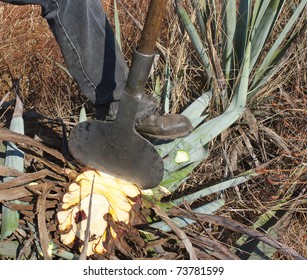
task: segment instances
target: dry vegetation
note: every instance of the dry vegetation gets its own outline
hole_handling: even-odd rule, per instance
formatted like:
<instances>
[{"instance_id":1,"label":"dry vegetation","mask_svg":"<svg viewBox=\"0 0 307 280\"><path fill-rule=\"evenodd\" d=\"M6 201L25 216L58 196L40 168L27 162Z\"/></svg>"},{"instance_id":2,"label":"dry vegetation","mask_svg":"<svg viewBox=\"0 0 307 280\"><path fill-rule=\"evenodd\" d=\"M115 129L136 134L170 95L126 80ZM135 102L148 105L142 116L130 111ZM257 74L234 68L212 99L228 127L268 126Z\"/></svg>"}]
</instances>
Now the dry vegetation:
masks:
<instances>
[{"instance_id":1,"label":"dry vegetation","mask_svg":"<svg viewBox=\"0 0 307 280\"><path fill-rule=\"evenodd\" d=\"M224 192L228 204L218 213L251 226L263 214L276 205L281 205L280 211L287 210L290 216L285 217L280 228L280 241L307 258L307 234L306 230L307 210L306 122L307 118L306 97L306 39L297 45L295 52L284 68L274 80L254 101L241 119L230 129L211 144L212 151L209 159L193 172L191 178L179 189L181 194L219 182L248 169L255 168L262 174L239 188ZM90 113L91 106L80 93L77 87L61 66L65 67L60 51L45 21L40 16L40 8L32 6L21 7L6 5L0 3L0 101L10 91L0 111L0 126L8 126L13 108L11 103L15 97L12 87L16 81L20 80L20 92L24 102L26 113L34 109L41 114L50 118L60 118L69 126L77 115L81 105L85 104ZM174 16L174 8L170 5L159 43L165 51L170 52L172 73L174 84L171 112L178 112L203 91L203 83L198 74L202 71L185 35ZM135 19L128 16L123 6L118 5L123 37L123 50L128 62L131 56L131 52L137 41L140 31L137 23L143 23L147 1L121 1ZM31 136L36 135L43 139L46 145L61 149L61 125L42 122L36 122L26 117L26 133ZM187 232L213 236L228 247L242 235L220 227L199 227L191 227ZM52 216L63 191L62 187L67 185L63 173L58 185L53 187L46 214L47 226L54 240L58 239L55 223ZM172 235L164 234L161 242L169 253L168 258L186 258L185 250L175 243ZM40 170L41 161L31 153L27 159L28 172ZM111 22L113 22L113 1L108 0L103 3ZM34 217L34 205L22 209L26 222ZM138 248L130 257L147 257ZM284 259L288 256L276 254L275 259ZM21 239L24 233L19 231ZM217 112L209 112L213 116ZM38 160L33 164L34 159Z\"/></svg>"}]
</instances>

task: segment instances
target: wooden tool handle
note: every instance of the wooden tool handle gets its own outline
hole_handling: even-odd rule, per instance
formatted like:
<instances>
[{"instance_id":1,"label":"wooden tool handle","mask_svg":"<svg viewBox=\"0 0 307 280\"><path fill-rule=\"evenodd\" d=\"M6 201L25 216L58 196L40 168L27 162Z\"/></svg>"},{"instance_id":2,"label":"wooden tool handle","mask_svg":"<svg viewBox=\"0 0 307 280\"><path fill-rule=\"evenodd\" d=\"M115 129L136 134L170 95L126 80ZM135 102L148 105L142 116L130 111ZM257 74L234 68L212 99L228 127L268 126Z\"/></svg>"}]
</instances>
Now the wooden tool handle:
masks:
<instances>
[{"instance_id":1,"label":"wooden tool handle","mask_svg":"<svg viewBox=\"0 0 307 280\"><path fill-rule=\"evenodd\" d=\"M165 14L166 8L167 0L151 0L149 6L147 15L142 33L141 39L138 48L137 47L138 52L139 52L146 55L150 55L154 53L157 38L159 33L161 29L162 20Z\"/></svg>"}]
</instances>

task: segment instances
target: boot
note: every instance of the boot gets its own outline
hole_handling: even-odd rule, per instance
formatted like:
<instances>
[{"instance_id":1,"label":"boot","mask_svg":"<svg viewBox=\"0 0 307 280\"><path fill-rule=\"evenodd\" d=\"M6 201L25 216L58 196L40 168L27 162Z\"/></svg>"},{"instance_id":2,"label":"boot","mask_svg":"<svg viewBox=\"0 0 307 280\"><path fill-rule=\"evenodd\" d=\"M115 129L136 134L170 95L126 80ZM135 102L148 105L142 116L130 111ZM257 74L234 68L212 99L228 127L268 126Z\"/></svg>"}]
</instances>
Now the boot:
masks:
<instances>
[{"instance_id":1,"label":"boot","mask_svg":"<svg viewBox=\"0 0 307 280\"><path fill-rule=\"evenodd\" d=\"M151 95L144 94L142 98L139 103L138 112L136 116L135 126L136 130L146 138L166 140L171 140L185 136L192 132L193 128L188 118L182 115L178 114L161 114L158 108L158 105L154 97Z\"/></svg>"},{"instance_id":2,"label":"boot","mask_svg":"<svg viewBox=\"0 0 307 280\"><path fill-rule=\"evenodd\" d=\"M153 96L144 94L140 101L138 111L135 122L135 129L141 134L145 137L150 139L173 140L177 138L183 137L187 135L192 132L193 128L189 119L183 115L175 114L162 114L159 112L157 103ZM107 105L105 104L96 107L96 115L97 119L102 120L111 121L115 119L117 113L119 102L113 102Z\"/></svg>"}]
</instances>

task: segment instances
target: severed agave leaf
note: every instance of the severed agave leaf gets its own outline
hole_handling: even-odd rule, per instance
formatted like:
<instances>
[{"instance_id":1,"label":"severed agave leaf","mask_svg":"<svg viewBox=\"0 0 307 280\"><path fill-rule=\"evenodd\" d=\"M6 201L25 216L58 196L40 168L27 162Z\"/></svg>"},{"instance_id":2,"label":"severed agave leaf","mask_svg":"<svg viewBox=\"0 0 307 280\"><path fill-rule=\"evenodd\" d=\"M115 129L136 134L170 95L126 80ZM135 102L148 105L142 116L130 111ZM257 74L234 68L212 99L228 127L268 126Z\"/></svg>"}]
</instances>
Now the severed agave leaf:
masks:
<instances>
[{"instance_id":1,"label":"severed agave leaf","mask_svg":"<svg viewBox=\"0 0 307 280\"><path fill-rule=\"evenodd\" d=\"M3 241L4 240L0 241L0 256L3 256L11 258L15 258L17 254L19 246L19 242L17 241L13 241L7 240Z\"/></svg>"},{"instance_id":2,"label":"severed agave leaf","mask_svg":"<svg viewBox=\"0 0 307 280\"><path fill-rule=\"evenodd\" d=\"M178 150L175 157L175 162L179 164L181 163L188 162L190 160L190 156L188 152L183 150Z\"/></svg>"},{"instance_id":3,"label":"severed agave leaf","mask_svg":"<svg viewBox=\"0 0 307 280\"><path fill-rule=\"evenodd\" d=\"M79 114L79 122L82 122L87 121L87 116L86 111L84 106L82 106L82 107Z\"/></svg>"}]
</instances>

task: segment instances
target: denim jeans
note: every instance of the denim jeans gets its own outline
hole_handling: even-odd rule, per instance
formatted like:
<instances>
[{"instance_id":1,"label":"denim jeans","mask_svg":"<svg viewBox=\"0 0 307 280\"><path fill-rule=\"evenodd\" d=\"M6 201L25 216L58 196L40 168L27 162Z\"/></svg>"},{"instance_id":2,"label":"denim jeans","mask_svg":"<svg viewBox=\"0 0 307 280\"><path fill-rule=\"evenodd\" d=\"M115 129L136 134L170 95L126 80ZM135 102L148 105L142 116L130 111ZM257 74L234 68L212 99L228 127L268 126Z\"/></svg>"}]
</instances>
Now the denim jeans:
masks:
<instances>
[{"instance_id":1,"label":"denim jeans","mask_svg":"<svg viewBox=\"0 0 307 280\"><path fill-rule=\"evenodd\" d=\"M39 4L42 8L42 15L47 21L59 45L69 71L77 83L83 94L95 105L108 104L120 100L121 94L124 88L128 74L128 68L115 38L111 27L107 19L102 6L99 0L1 0L8 3L20 5L29 4Z\"/></svg>"}]
</instances>

